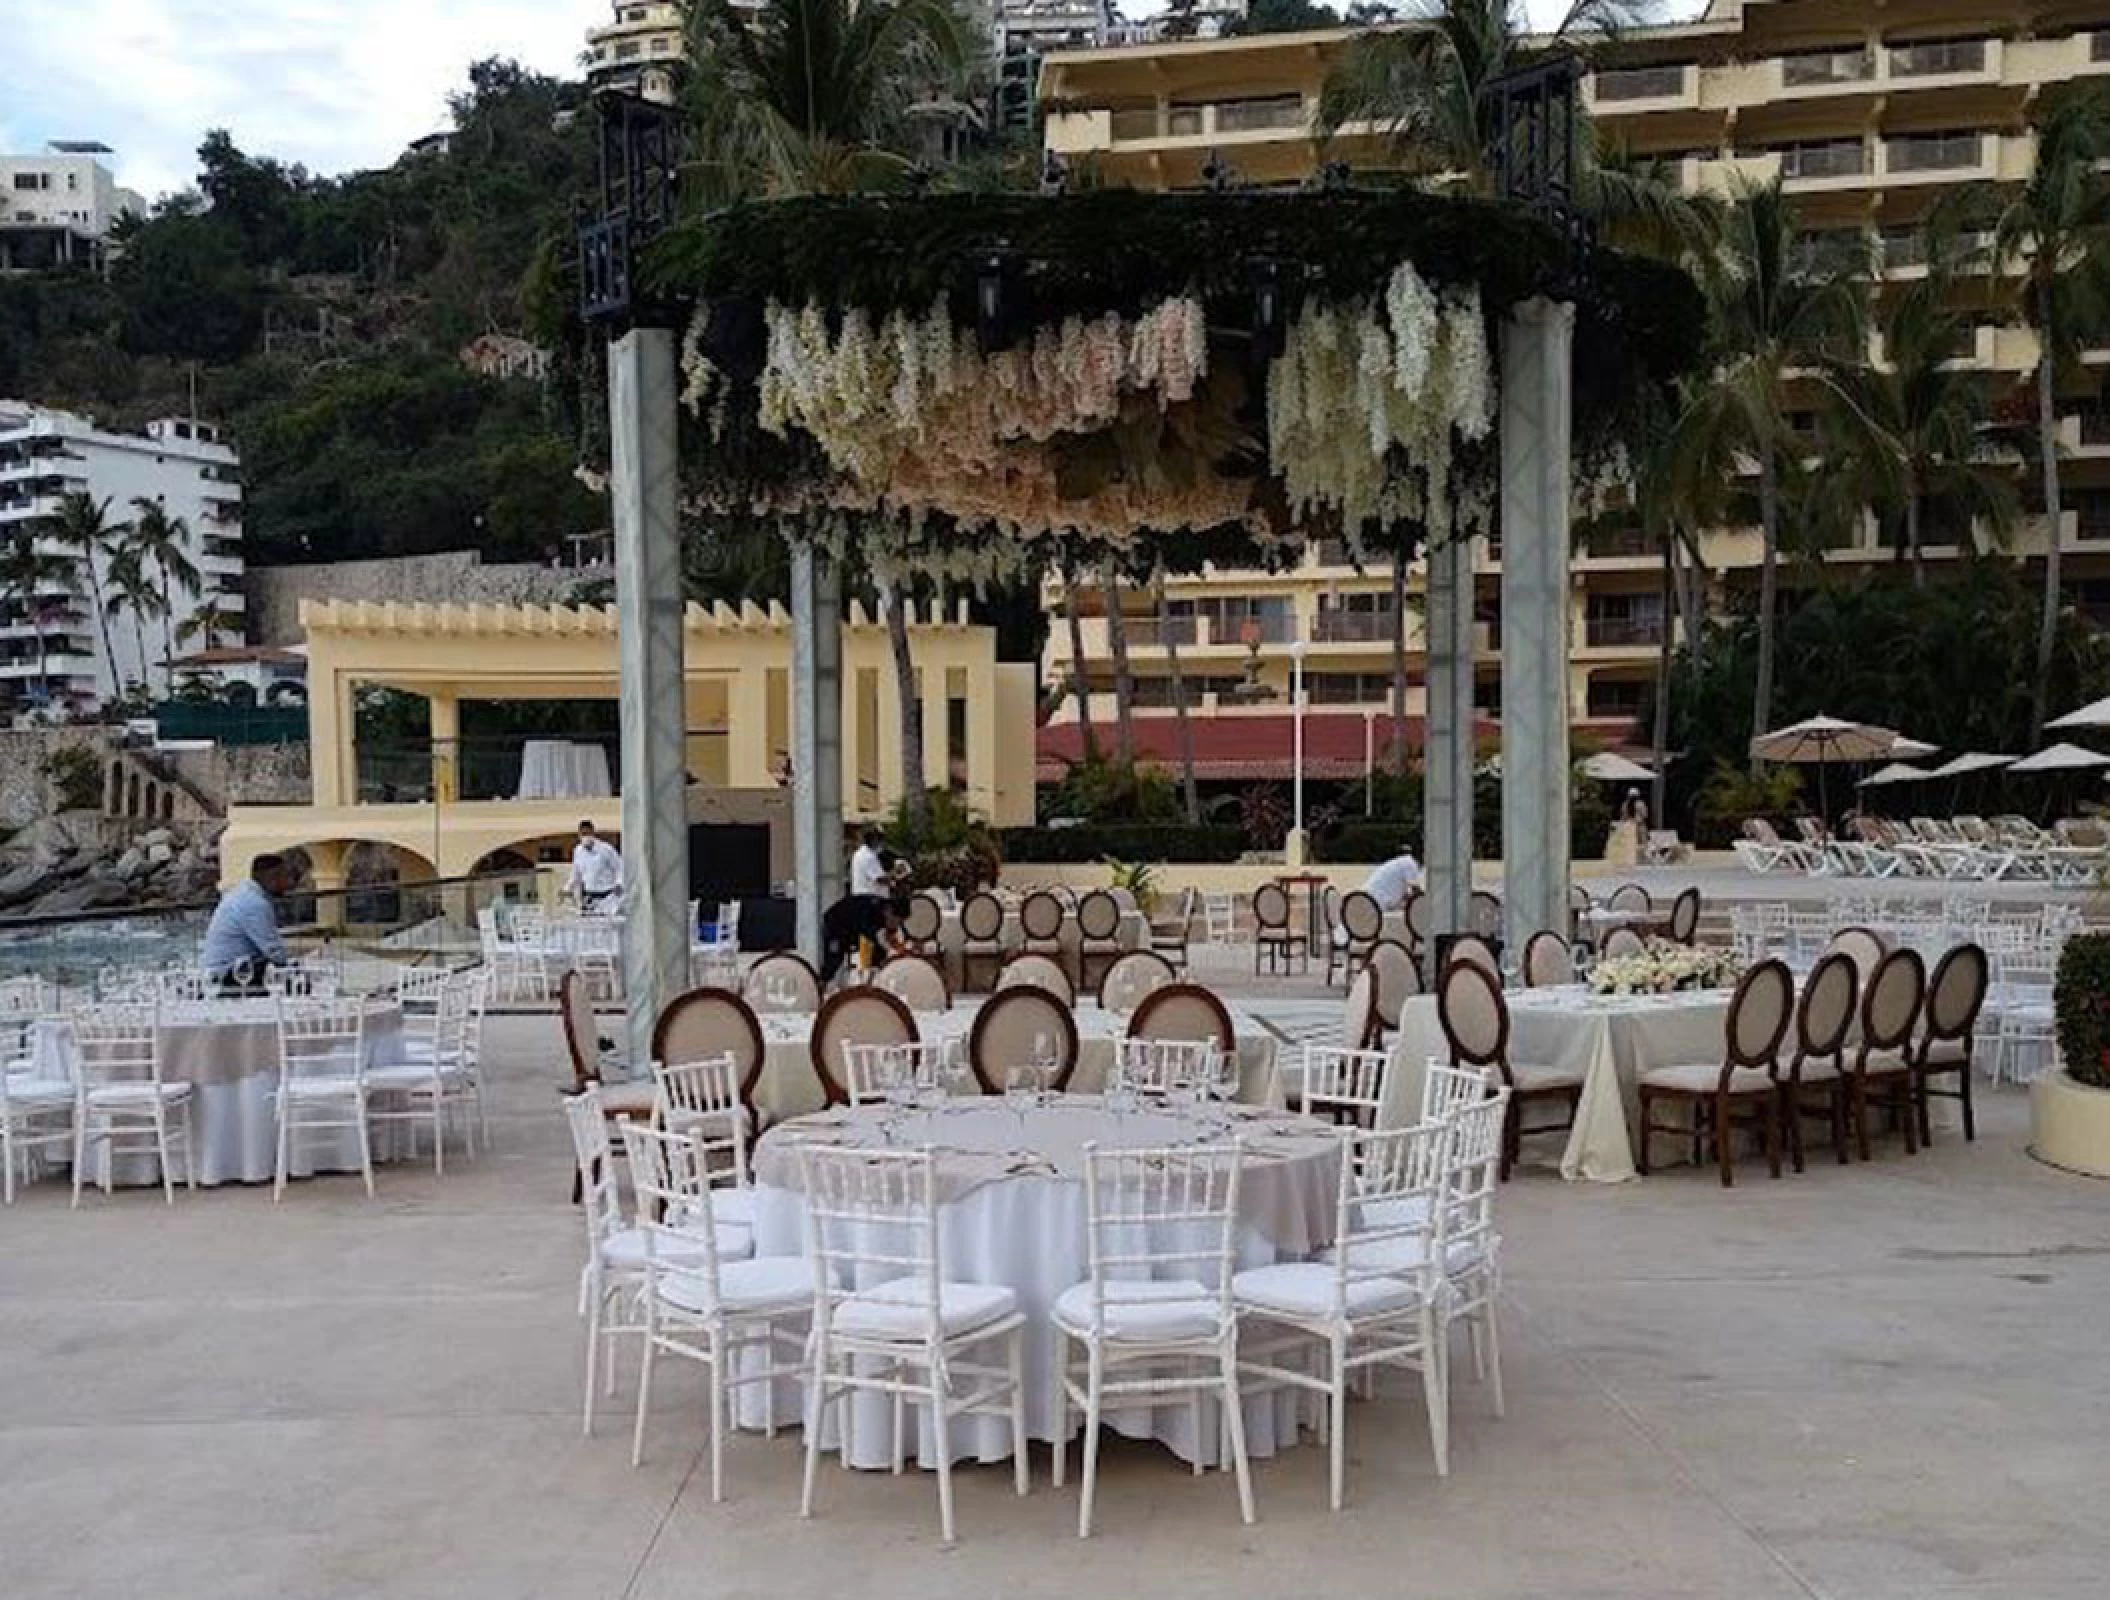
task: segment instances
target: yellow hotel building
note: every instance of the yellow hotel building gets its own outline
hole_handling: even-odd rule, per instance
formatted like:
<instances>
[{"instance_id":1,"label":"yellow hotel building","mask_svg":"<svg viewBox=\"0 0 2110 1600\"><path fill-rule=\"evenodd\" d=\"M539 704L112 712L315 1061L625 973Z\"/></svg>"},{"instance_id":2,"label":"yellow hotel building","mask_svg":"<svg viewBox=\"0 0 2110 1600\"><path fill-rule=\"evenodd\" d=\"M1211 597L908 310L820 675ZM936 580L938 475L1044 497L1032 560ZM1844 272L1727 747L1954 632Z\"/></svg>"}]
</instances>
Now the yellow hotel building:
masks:
<instances>
[{"instance_id":1,"label":"yellow hotel building","mask_svg":"<svg viewBox=\"0 0 2110 1600\"><path fill-rule=\"evenodd\" d=\"M1864 229L1876 237L1885 282L1924 274L1924 221L1936 200L1964 185L2018 183L2032 171L2031 107L2048 87L2110 73L2110 0L1715 0L1697 20L1630 33L1584 87L1593 116L1612 144L1671 165L1688 191L1726 191L1737 177L1782 178L1807 230ZM1213 157L1250 183L1292 183L1310 176L1319 158L1312 131L1320 87L1353 33L1350 29L1069 52L1049 57L1040 80L1048 149L1111 182L1155 189L1199 186ZM1362 716L1389 706L1390 574L1355 571L1338 548L1317 548L1292 573L1216 572L1170 581L1167 595L1192 706L1214 717L1280 715L1288 703L1291 641L1302 640L1312 715ZM1659 556L1631 536L1606 535L1577 548L1573 571L1571 713L1576 723L1612 741L1627 737L1646 698L1663 632ZM2110 415L2091 389L2063 409L2067 511L2059 532L2071 599L2090 611L2110 612ZM2003 389L2034 371L2038 342L1994 301L1959 360ZM1167 716L1166 655L1147 595L1123 596L1141 717ZM1479 707L1498 716L1499 544L1481 551ZM1086 594L1082 671L1102 727L1114 711L1104 600ZM1757 530L1725 527L1709 536L1705 560L1716 585L1756 585ZM1842 568L1893 560L1872 524L1824 558ZM1368 130L1348 129L1324 153L1362 167L1384 161L1383 143ZM1422 712L1419 598L1409 602L1410 714ZM1068 630L1053 626L1045 660L1052 683L1073 680ZM2048 533L2040 516L2011 535L2013 554L2041 556ZM1955 561L1957 545L1933 543L1930 562ZM1275 690L1271 705L1256 705L1251 678Z\"/></svg>"}]
</instances>

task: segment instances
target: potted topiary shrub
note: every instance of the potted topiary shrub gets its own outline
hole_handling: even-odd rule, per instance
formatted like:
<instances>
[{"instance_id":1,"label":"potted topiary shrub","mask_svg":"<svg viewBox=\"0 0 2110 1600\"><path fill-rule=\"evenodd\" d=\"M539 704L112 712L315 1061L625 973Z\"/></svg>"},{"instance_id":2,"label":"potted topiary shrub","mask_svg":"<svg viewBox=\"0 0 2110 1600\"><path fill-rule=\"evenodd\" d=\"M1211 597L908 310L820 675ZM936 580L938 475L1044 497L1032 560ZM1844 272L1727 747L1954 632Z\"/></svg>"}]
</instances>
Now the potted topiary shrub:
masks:
<instances>
[{"instance_id":1,"label":"potted topiary shrub","mask_svg":"<svg viewBox=\"0 0 2110 1600\"><path fill-rule=\"evenodd\" d=\"M2078 934L2066 940L2055 975L2054 996L2057 1040L2062 1061L2059 1069L2041 1074L2031 1085L2031 1153L2051 1165L2092 1176L2110 1177L2110 933Z\"/></svg>"}]
</instances>

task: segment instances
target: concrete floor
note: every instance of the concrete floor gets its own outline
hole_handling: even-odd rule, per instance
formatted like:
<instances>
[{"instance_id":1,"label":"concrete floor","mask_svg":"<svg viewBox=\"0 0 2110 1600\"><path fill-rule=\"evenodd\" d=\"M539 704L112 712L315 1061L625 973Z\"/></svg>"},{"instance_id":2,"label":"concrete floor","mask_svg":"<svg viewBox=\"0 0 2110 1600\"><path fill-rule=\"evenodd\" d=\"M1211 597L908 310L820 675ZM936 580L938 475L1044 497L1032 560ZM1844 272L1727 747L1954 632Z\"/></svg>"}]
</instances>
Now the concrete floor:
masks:
<instances>
[{"instance_id":1,"label":"concrete floor","mask_svg":"<svg viewBox=\"0 0 2110 1600\"><path fill-rule=\"evenodd\" d=\"M1260 1523L1241 1528L1228 1478L1197 1479L1151 1447L1109 1448L1098 1538L1074 1540L1075 1490L1052 1491L1038 1450L1034 1494L1018 1502L1002 1468L961 1472L959 1546L940 1547L931 1479L828 1472L816 1521L797 1519L798 1437L740 1438L729 1451L730 1501L713 1507L699 1469L700 1385L687 1373L665 1382L653 1455L638 1472L627 1465L627 1384L599 1438L578 1437L574 1290L581 1224L568 1203L554 1018L494 1019L498 1153L459 1170L384 1169L374 1203L348 1178L301 1184L275 1209L266 1190L92 1197L70 1214L62 1185L40 1185L0 1218L0 1594L39 1597L573 1597L1258 1595L1856 1597L2096 1600L2110 1571L2110 1524L2099 1511L2110 1381L2095 1351L2110 1308L2110 1189L2036 1166L2021 1153L2026 1107L2015 1092L1988 1097L1980 1141L1787 1179L1745 1178L1733 1193L1690 1171L1605 1190L1527 1172L1505 1191L1510 1417L1497 1423L1469 1384L1455 1396L1453 1475L1435 1478L1414 1391L1351 1409L1349 1509L1325 1511L1324 1452L1308 1445L1256 1468Z\"/></svg>"}]
</instances>

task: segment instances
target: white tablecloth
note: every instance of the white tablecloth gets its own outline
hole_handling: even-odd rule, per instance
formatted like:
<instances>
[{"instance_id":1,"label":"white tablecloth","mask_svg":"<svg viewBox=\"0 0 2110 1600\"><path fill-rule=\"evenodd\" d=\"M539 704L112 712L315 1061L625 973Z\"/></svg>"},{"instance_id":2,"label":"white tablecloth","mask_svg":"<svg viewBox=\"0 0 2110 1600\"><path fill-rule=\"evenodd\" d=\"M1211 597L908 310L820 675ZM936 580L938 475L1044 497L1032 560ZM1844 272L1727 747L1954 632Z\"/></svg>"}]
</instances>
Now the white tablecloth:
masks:
<instances>
[{"instance_id":1,"label":"white tablecloth","mask_svg":"<svg viewBox=\"0 0 2110 1600\"><path fill-rule=\"evenodd\" d=\"M270 1182L274 1177L276 1153L275 1094L280 1057L274 1001L258 1000L213 1000L188 1017L166 1013L160 1030L164 1081L192 1083L192 1145L199 1185ZM289 1168L295 1176L360 1169L355 1135L349 1129L305 1132L295 1141ZM362 1051L369 1066L401 1060L402 1013L394 1004L374 1004L368 1011ZM40 1076L71 1076L72 1043L67 1023L43 1020L32 1027L30 1048ZM113 1163L114 1184L159 1184L160 1178L152 1158L123 1157ZM384 1148L376 1129L375 1158L382 1159Z\"/></svg>"},{"instance_id":2,"label":"white tablecloth","mask_svg":"<svg viewBox=\"0 0 2110 1600\"><path fill-rule=\"evenodd\" d=\"M517 796L520 800L606 797L614 793L605 747L598 744L560 740L530 740L523 743L520 781Z\"/></svg>"},{"instance_id":3,"label":"white tablecloth","mask_svg":"<svg viewBox=\"0 0 2110 1600\"><path fill-rule=\"evenodd\" d=\"M756 1088L756 1103L767 1121L775 1122L821 1110L823 1098L811 1064L810 1042L813 1017L809 1014L766 1014L761 1017L767 1049L765 1068ZM1257 1021L1234 1007L1231 1011L1240 1069L1240 1101L1281 1106L1284 1098L1276 1075L1276 1037ZM1128 1017L1086 1003L1075 1010L1079 1039L1079 1059L1069 1087L1076 1093L1093 1093L1102 1088L1113 1061L1116 1041L1126 1033ZM967 997L945 1012L918 1013L915 1019L921 1040L952 1042L964 1069L968 1039L982 997Z\"/></svg>"},{"instance_id":4,"label":"white tablecloth","mask_svg":"<svg viewBox=\"0 0 2110 1600\"><path fill-rule=\"evenodd\" d=\"M1085 1137L1113 1146L1223 1141L1233 1128L1273 1150L1250 1154L1236 1250L1239 1269L1302 1258L1331 1240L1340 1148L1329 1131L1283 1113L1247 1108L1201 1107L1117 1114L1081 1097L1065 1096L1044 1109L1021 1112L995 1099L968 1102L939 1113L912 1113L929 1125L900 1129L939 1144L960 1145L970 1163L1001 1147L1030 1153L1054 1167L1056 1175L1004 1177L978 1183L940 1207L941 1260L949 1280L1007 1285L1017 1291L1027 1323L1024 1335L1027 1428L1034 1440L1052 1441L1057 1344L1049 1320L1055 1298L1090 1275L1084 1185L1074 1173ZM1108 1422L1133 1437L1156 1437L1185 1459L1217 1460L1217 1416L1204 1406L1204 1438L1197 1442L1185 1400L1156 1410L1110 1417ZM806 1243L803 1199L796 1189L763 1183L756 1190L756 1248L762 1254L802 1254ZM1245 1425L1250 1454L1264 1457L1295 1442L1299 1397L1282 1394L1245 1399ZM858 1396L852 1465L876 1469L891 1465L890 1402L883 1396ZM801 1421L800 1385L787 1380L766 1393L760 1384L737 1390L737 1416L743 1427L761 1428L772 1405L779 1426ZM1011 1448L1007 1419L974 1417L954 1422L951 1435L955 1459L1008 1460ZM904 1113L877 1107L832 1114L862 1142L878 1142L880 1123ZM924 1466L936 1462L926 1418L914 1448ZM758 1160L782 1178L768 1154L768 1135ZM823 1442L832 1450L837 1439L832 1421Z\"/></svg>"},{"instance_id":5,"label":"white tablecloth","mask_svg":"<svg viewBox=\"0 0 2110 1600\"><path fill-rule=\"evenodd\" d=\"M1637 1074L1658 1066L1722 1062L1730 990L1714 990L1641 997L1600 998L1577 986L1511 992L1508 996L1512 1024L1509 1052L1512 1062L1583 1067L1585 1076L1582 1099L1559 1166L1564 1178L1619 1183L1635 1176L1633 1136L1638 1123ZM1450 1059L1433 996L1417 996L1406 1001L1385 1082L1380 1127L1408 1126L1417 1120L1426 1062ZM1527 1160L1542 1141L1527 1141L1523 1149Z\"/></svg>"}]
</instances>

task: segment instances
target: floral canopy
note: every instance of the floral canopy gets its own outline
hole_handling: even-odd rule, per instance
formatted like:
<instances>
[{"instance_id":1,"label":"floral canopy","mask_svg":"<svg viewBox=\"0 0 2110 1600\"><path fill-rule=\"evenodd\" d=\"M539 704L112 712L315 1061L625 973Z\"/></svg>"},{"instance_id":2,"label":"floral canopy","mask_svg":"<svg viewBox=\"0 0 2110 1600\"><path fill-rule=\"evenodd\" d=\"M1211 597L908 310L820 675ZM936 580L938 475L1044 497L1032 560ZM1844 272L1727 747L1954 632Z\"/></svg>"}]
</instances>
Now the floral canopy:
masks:
<instances>
[{"instance_id":1,"label":"floral canopy","mask_svg":"<svg viewBox=\"0 0 2110 1600\"><path fill-rule=\"evenodd\" d=\"M1577 301L1574 422L1579 452L1604 460L1701 348L1702 310L1695 286L1677 269L1601 250L1580 259L1560 231L1513 207L1402 190L1152 194L1113 189L1066 196L966 195L797 199L742 205L690 224L664 242L655 267L664 287L695 301L683 351L686 491L699 507L788 514L856 541L869 561L959 579L991 578L1045 546L1127 558L1193 540L1262 551L1322 536L1384 547L1487 525L1495 493L1496 332L1511 306L1542 293Z\"/></svg>"}]
</instances>

